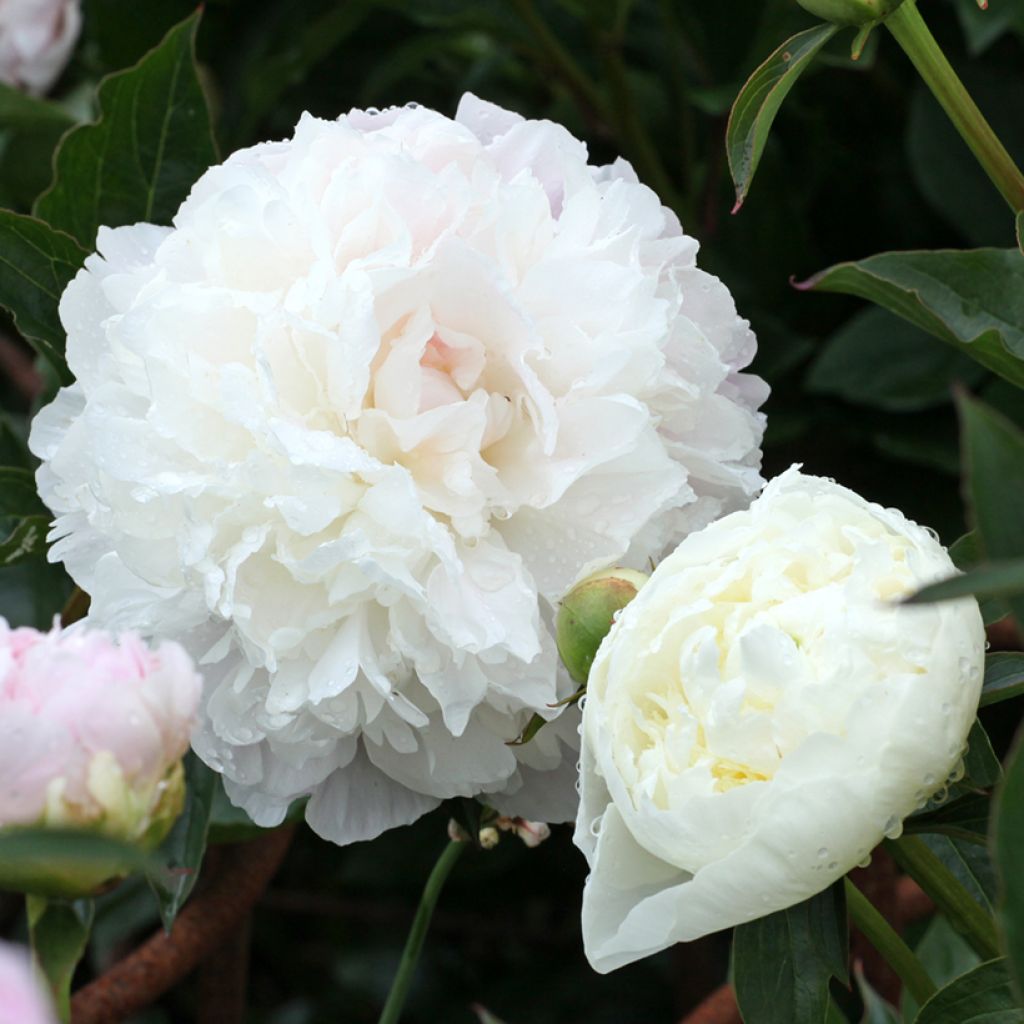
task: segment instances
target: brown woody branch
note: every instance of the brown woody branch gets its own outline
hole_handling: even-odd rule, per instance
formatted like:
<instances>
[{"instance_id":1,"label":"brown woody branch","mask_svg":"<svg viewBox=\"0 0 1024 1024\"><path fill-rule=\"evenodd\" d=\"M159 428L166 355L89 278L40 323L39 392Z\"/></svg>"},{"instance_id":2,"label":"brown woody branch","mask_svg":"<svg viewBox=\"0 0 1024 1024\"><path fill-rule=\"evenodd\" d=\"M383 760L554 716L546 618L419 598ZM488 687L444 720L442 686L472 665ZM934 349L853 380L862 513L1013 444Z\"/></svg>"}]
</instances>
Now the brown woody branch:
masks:
<instances>
[{"instance_id":1,"label":"brown woody branch","mask_svg":"<svg viewBox=\"0 0 1024 1024\"><path fill-rule=\"evenodd\" d=\"M117 1024L152 1003L211 956L243 923L283 860L294 833L294 826L274 830L253 841L222 848L210 880L183 908L169 934L161 930L101 976L75 993L72 999L72 1024Z\"/></svg>"}]
</instances>

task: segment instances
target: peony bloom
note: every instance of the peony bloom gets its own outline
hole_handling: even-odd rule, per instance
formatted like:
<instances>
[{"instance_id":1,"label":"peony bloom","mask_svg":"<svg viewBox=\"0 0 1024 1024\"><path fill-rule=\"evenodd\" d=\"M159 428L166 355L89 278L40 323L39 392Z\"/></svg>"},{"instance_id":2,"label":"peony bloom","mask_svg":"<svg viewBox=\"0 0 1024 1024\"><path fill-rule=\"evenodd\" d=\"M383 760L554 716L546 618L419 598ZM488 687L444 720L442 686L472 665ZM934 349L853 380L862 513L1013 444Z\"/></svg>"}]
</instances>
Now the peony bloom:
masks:
<instances>
[{"instance_id":1,"label":"peony bloom","mask_svg":"<svg viewBox=\"0 0 1024 1024\"><path fill-rule=\"evenodd\" d=\"M56 1018L47 996L34 974L28 952L18 947L0 943L0 1024L56 1024Z\"/></svg>"},{"instance_id":2,"label":"peony bloom","mask_svg":"<svg viewBox=\"0 0 1024 1024\"><path fill-rule=\"evenodd\" d=\"M127 634L116 640L99 631L11 629L0 617L0 829L15 826L83 827L129 842L152 846L161 839L180 812L184 792L181 759L187 750L202 685L187 655L177 644L165 642L153 652L135 635ZM0 882L12 882L0 868Z\"/></svg>"},{"instance_id":3,"label":"peony bloom","mask_svg":"<svg viewBox=\"0 0 1024 1024\"><path fill-rule=\"evenodd\" d=\"M851 869L956 772L976 710L983 674L985 635L975 600L910 607L892 603L920 586L955 571L945 550L929 531L825 479L803 476L794 468L775 479L752 505L690 536L665 560L611 629L594 662L583 714L581 796L575 839L591 865L583 902L583 934L588 957L597 971L608 971L669 946L764 916L811 897Z\"/></svg>"},{"instance_id":4,"label":"peony bloom","mask_svg":"<svg viewBox=\"0 0 1024 1024\"><path fill-rule=\"evenodd\" d=\"M36 95L46 93L60 75L69 59L81 29L80 0L0 0L0 82Z\"/></svg>"},{"instance_id":5,"label":"peony bloom","mask_svg":"<svg viewBox=\"0 0 1024 1024\"><path fill-rule=\"evenodd\" d=\"M532 121L466 95L455 120L419 107L352 113L332 122L304 115L292 139L238 152L200 178L168 229L144 224L99 232L98 249L62 297L69 363L78 380L37 417L32 434L42 496L57 515L52 553L91 596L94 621L179 638L203 664L206 686L197 752L224 776L227 794L263 826L279 823L293 799L310 794L306 819L319 834L345 844L412 821L445 798L483 794L505 814L564 821L575 813L575 723L567 716L520 749L507 745L533 716L573 690L554 653L553 605L576 579L617 560L639 566L692 529L749 500L759 487L762 381L738 372L754 355L755 339L721 282L695 267L696 243L624 163L593 168L583 145L555 123Z\"/></svg>"}]
</instances>

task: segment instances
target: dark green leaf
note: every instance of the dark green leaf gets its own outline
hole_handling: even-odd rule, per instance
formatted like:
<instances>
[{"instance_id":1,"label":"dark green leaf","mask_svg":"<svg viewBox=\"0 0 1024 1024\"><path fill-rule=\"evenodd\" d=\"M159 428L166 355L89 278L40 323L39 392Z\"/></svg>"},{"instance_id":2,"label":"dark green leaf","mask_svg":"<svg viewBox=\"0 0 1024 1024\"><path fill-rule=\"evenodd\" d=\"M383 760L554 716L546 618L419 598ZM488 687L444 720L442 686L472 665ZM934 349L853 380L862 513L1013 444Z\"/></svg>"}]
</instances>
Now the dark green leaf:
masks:
<instances>
[{"instance_id":1,"label":"dark green leaf","mask_svg":"<svg viewBox=\"0 0 1024 1024\"><path fill-rule=\"evenodd\" d=\"M10 311L20 332L57 370L64 384L72 381L64 358L65 334L58 315L58 305L62 292L84 262L86 254L71 237L32 217L0 210L0 304Z\"/></svg>"},{"instance_id":2,"label":"dark green leaf","mask_svg":"<svg viewBox=\"0 0 1024 1024\"><path fill-rule=\"evenodd\" d=\"M73 904L61 901L49 902L42 897L32 896L27 901L30 939L34 957L49 985L62 1022L70 1019L70 988L75 969L85 950L88 941L94 910L92 900L77 900Z\"/></svg>"},{"instance_id":3,"label":"dark green leaf","mask_svg":"<svg viewBox=\"0 0 1024 1024\"><path fill-rule=\"evenodd\" d=\"M171 30L160 44L129 70L111 75L100 84L98 95L100 114L98 121L75 129L65 137L56 154L53 184L36 204L36 214L92 249L100 225L117 226L144 221L167 225L195 181L217 159L206 102L196 69L193 42L200 18L198 12Z\"/></svg>"},{"instance_id":4,"label":"dark green leaf","mask_svg":"<svg viewBox=\"0 0 1024 1024\"><path fill-rule=\"evenodd\" d=\"M935 807L930 807L906 819L903 831L908 834L923 833L938 833L980 844L986 843L987 839L990 799L985 793L968 793Z\"/></svg>"},{"instance_id":5,"label":"dark green leaf","mask_svg":"<svg viewBox=\"0 0 1024 1024\"><path fill-rule=\"evenodd\" d=\"M907 604L919 604L950 600L974 595L979 598L1007 598L1024 593L1024 557L1000 563L983 564L963 574L925 586L903 600Z\"/></svg>"},{"instance_id":6,"label":"dark green leaf","mask_svg":"<svg viewBox=\"0 0 1024 1024\"><path fill-rule=\"evenodd\" d=\"M169 931L178 913L190 894L198 878L207 844L214 793L219 777L193 753L189 753L185 761L186 781L186 799L183 812L160 847L159 851L169 871L152 876L150 881L159 903L164 927Z\"/></svg>"},{"instance_id":7,"label":"dark green leaf","mask_svg":"<svg viewBox=\"0 0 1024 1024\"><path fill-rule=\"evenodd\" d=\"M753 73L743 86L733 104L726 131L726 149L731 175L736 191L736 209L741 206L748 192L766 143L773 121L786 96L815 55L838 30L835 25L823 24L794 35L774 51Z\"/></svg>"},{"instance_id":8,"label":"dark green leaf","mask_svg":"<svg viewBox=\"0 0 1024 1024\"><path fill-rule=\"evenodd\" d=\"M34 515L19 519L11 530L0 539L0 569L16 565L23 560L43 553L46 549L46 538L52 518L48 515Z\"/></svg>"},{"instance_id":9,"label":"dark green leaf","mask_svg":"<svg viewBox=\"0 0 1024 1024\"><path fill-rule=\"evenodd\" d=\"M864 975L858 963L854 971L856 983L864 1005L864 1011L861 1020L861 1024L899 1024L899 1016L895 1008L883 999L872 987Z\"/></svg>"},{"instance_id":10,"label":"dark green leaf","mask_svg":"<svg viewBox=\"0 0 1024 1024\"><path fill-rule=\"evenodd\" d=\"M987 734L980 721L976 719L971 728L968 739L968 749L964 759L964 781L980 788L987 788L996 784L1002 778L1002 769L998 758L995 754Z\"/></svg>"},{"instance_id":11,"label":"dark green leaf","mask_svg":"<svg viewBox=\"0 0 1024 1024\"><path fill-rule=\"evenodd\" d=\"M881 308L867 308L855 315L829 340L814 363L807 378L808 389L812 392L837 395L851 402L894 411L914 411L949 401L953 382L972 384L981 381L985 371L974 362L951 348L936 345L927 333Z\"/></svg>"},{"instance_id":12,"label":"dark green leaf","mask_svg":"<svg viewBox=\"0 0 1024 1024\"><path fill-rule=\"evenodd\" d=\"M1018 576L1024 566L1024 531L1020 512L1024 507L1024 432L1005 417L965 394L958 402L961 422L963 459L965 466L965 495L968 505L968 517L978 536L979 547L986 559L994 563L1016 561ZM1024 588L1018 585L1007 601L1017 623L1024 629ZM1004 583L1011 587L1012 570L1004 566ZM1024 265L1024 256L1017 256Z\"/></svg>"},{"instance_id":13,"label":"dark green leaf","mask_svg":"<svg viewBox=\"0 0 1024 1024\"><path fill-rule=\"evenodd\" d=\"M924 842L978 903L990 914L995 900L996 882L994 869L987 846L946 835L931 834L920 837Z\"/></svg>"},{"instance_id":14,"label":"dark green leaf","mask_svg":"<svg viewBox=\"0 0 1024 1024\"><path fill-rule=\"evenodd\" d=\"M46 509L37 494L35 485L34 476L29 469L9 466L0 466L0 517L13 515L20 516L36 512L45 513Z\"/></svg>"},{"instance_id":15,"label":"dark green leaf","mask_svg":"<svg viewBox=\"0 0 1024 1024\"><path fill-rule=\"evenodd\" d=\"M1013 26L1014 19L1023 16L1013 3L988 3L983 10L976 0L956 0L956 11L967 42L967 49L971 56L977 56L984 52L989 46Z\"/></svg>"},{"instance_id":16,"label":"dark green leaf","mask_svg":"<svg viewBox=\"0 0 1024 1024\"><path fill-rule=\"evenodd\" d=\"M1024 873L1021 869L1021 858L1024 847L1024 737L1024 733L1019 731L1012 751L1008 759L1005 779L996 796L993 814L993 850L999 882L998 918L1009 965L1018 994L1024 994Z\"/></svg>"},{"instance_id":17,"label":"dark green leaf","mask_svg":"<svg viewBox=\"0 0 1024 1024\"><path fill-rule=\"evenodd\" d=\"M1012 993L1009 973L1004 958L986 962L956 978L927 1001L916 1018L916 1024L1021 1024L1024 1020L1024 1009L1020 1008Z\"/></svg>"},{"instance_id":18,"label":"dark green leaf","mask_svg":"<svg viewBox=\"0 0 1024 1024\"><path fill-rule=\"evenodd\" d=\"M978 955L969 944L952 926L944 915L936 914L931 920L923 936L914 948L914 953L936 985L941 988L960 975L970 970L981 962ZM912 1023L920 1007L904 987L901 1000L902 1020Z\"/></svg>"},{"instance_id":19,"label":"dark green leaf","mask_svg":"<svg viewBox=\"0 0 1024 1024\"><path fill-rule=\"evenodd\" d=\"M965 251L941 250L884 253L858 261L838 264L796 286L801 289L857 295L886 308L965 353L1017 386L1024 386L1024 255L1016 249L978 249Z\"/></svg>"},{"instance_id":20,"label":"dark green leaf","mask_svg":"<svg viewBox=\"0 0 1024 1024\"><path fill-rule=\"evenodd\" d=\"M949 548L949 554L957 568L963 571L973 568L983 561L976 534L972 531L960 537ZM1009 609L1002 600L994 598L984 598L979 600L984 623L988 625L1001 619L1009 614Z\"/></svg>"},{"instance_id":21,"label":"dark green leaf","mask_svg":"<svg viewBox=\"0 0 1024 1024\"><path fill-rule=\"evenodd\" d=\"M1015 220L1015 233L1019 250L1024 254L1024 210L1017 213Z\"/></svg>"},{"instance_id":22,"label":"dark green leaf","mask_svg":"<svg viewBox=\"0 0 1024 1024\"><path fill-rule=\"evenodd\" d=\"M67 829L18 828L0 831L0 887L20 891L29 891L50 896L79 896L94 889L108 879L131 872L158 873L164 869L162 861L154 854L147 853L136 846L92 832Z\"/></svg>"},{"instance_id":23,"label":"dark green leaf","mask_svg":"<svg viewBox=\"0 0 1024 1024\"><path fill-rule=\"evenodd\" d=\"M1017 652L997 652L986 656L984 683L980 702L982 706L992 704L1024 694L1024 654Z\"/></svg>"},{"instance_id":24,"label":"dark green leaf","mask_svg":"<svg viewBox=\"0 0 1024 1024\"><path fill-rule=\"evenodd\" d=\"M824 1022L829 1004L829 982L832 977L847 979L847 926L843 885L841 881L811 899L792 907L736 928L733 940L733 982L741 1014L748 1024L792 1024L796 1022Z\"/></svg>"}]
</instances>

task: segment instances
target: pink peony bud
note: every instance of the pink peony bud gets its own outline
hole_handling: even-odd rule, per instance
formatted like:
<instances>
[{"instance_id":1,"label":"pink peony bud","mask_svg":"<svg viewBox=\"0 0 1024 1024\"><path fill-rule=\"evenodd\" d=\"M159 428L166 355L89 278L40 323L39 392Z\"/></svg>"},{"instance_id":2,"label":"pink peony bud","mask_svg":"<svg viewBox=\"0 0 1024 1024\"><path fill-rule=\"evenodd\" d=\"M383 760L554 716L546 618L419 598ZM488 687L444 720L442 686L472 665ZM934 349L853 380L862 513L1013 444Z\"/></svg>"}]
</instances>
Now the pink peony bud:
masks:
<instances>
[{"instance_id":1,"label":"pink peony bud","mask_svg":"<svg viewBox=\"0 0 1024 1024\"><path fill-rule=\"evenodd\" d=\"M532 821L519 817L499 817L495 823L497 827L503 831L510 831L515 833L528 848L534 848L550 837L550 828L546 822Z\"/></svg>"},{"instance_id":2,"label":"pink peony bud","mask_svg":"<svg viewBox=\"0 0 1024 1024\"><path fill-rule=\"evenodd\" d=\"M18 947L0 943L0 1024L56 1024L56 1018L43 988L33 973L29 954Z\"/></svg>"},{"instance_id":3,"label":"pink peony bud","mask_svg":"<svg viewBox=\"0 0 1024 1024\"><path fill-rule=\"evenodd\" d=\"M80 0L3 0L0 4L0 82L36 95L46 93L60 75L69 59L81 28Z\"/></svg>"},{"instance_id":4,"label":"pink peony bud","mask_svg":"<svg viewBox=\"0 0 1024 1024\"><path fill-rule=\"evenodd\" d=\"M181 810L184 789L181 759L188 748L202 683L184 649L167 641L154 651L132 632L115 639L108 633L78 628L41 633L32 629L11 629L0 617L0 829L15 826L84 827L118 839L148 847L160 842Z\"/></svg>"}]
</instances>

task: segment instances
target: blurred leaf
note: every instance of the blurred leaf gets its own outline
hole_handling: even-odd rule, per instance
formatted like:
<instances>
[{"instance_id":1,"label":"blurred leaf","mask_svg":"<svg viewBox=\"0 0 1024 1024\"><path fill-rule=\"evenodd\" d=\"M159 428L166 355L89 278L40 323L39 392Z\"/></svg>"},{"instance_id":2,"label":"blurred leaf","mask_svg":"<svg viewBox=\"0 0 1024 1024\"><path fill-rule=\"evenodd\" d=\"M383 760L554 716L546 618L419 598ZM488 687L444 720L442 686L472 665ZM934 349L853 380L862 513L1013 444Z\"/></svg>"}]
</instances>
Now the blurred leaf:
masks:
<instances>
[{"instance_id":1,"label":"blurred leaf","mask_svg":"<svg viewBox=\"0 0 1024 1024\"><path fill-rule=\"evenodd\" d=\"M148 51L158 44L172 27L193 13L197 6L194 0L162 0L157 4L127 4L120 0L84 0L83 27L84 40L93 50L101 70L118 71L135 63Z\"/></svg>"},{"instance_id":2,"label":"blurred leaf","mask_svg":"<svg viewBox=\"0 0 1024 1024\"><path fill-rule=\"evenodd\" d=\"M7 567L45 551L51 515L37 495L33 473L28 469L6 466L0 468L0 568Z\"/></svg>"},{"instance_id":3,"label":"blurred leaf","mask_svg":"<svg viewBox=\"0 0 1024 1024\"><path fill-rule=\"evenodd\" d=\"M38 496L33 473L29 469L10 466L0 466L0 517L15 515L20 516L36 512L46 513L46 508Z\"/></svg>"},{"instance_id":4,"label":"blurred leaf","mask_svg":"<svg viewBox=\"0 0 1024 1024\"><path fill-rule=\"evenodd\" d=\"M932 917L923 936L914 948L914 953L934 982L941 988L958 976L968 971L981 962L979 957L963 937L959 935L942 914L937 914ZM909 1024L915 1019L919 1007L904 987L901 1000L902 1019Z\"/></svg>"},{"instance_id":5,"label":"blurred leaf","mask_svg":"<svg viewBox=\"0 0 1024 1024\"><path fill-rule=\"evenodd\" d=\"M1017 213L1015 220L1015 233L1019 250L1024 254L1024 210Z\"/></svg>"},{"instance_id":6,"label":"blurred leaf","mask_svg":"<svg viewBox=\"0 0 1024 1024\"><path fill-rule=\"evenodd\" d=\"M75 969L85 950L88 941L94 910L92 900L78 900L73 903L60 901L50 902L39 896L30 896L27 901L30 940L35 960L50 986L61 1022L70 1020L70 988Z\"/></svg>"},{"instance_id":7,"label":"blurred leaf","mask_svg":"<svg viewBox=\"0 0 1024 1024\"><path fill-rule=\"evenodd\" d=\"M925 85L919 82L913 94L907 127L907 153L914 178L922 194L939 216L959 230L970 246L1008 246L1013 244L1013 216L981 166L960 138L958 132ZM963 69L963 81L1011 156L1019 162L1024 160L1024 120L1013 97L1024 94L1024 74L1009 66L987 68L968 66ZM996 7L1008 5L993 3L984 18L991 19Z\"/></svg>"},{"instance_id":8,"label":"blurred leaf","mask_svg":"<svg viewBox=\"0 0 1024 1024\"><path fill-rule=\"evenodd\" d=\"M872 987L865 977L859 963L854 968L855 980L864 1005L864 1011L860 1024L898 1024L899 1016L895 1008L885 1001Z\"/></svg>"},{"instance_id":9,"label":"blurred leaf","mask_svg":"<svg viewBox=\"0 0 1024 1024\"><path fill-rule=\"evenodd\" d=\"M19 519L10 531L0 539L0 568L6 568L15 565L25 559L39 555L46 550L46 538L49 530L51 519L50 514L34 515Z\"/></svg>"},{"instance_id":10,"label":"blurred leaf","mask_svg":"<svg viewBox=\"0 0 1024 1024\"><path fill-rule=\"evenodd\" d=\"M981 706L997 703L1024 694L1024 654L1017 652L996 652L986 656L984 683L980 702Z\"/></svg>"},{"instance_id":11,"label":"blurred leaf","mask_svg":"<svg viewBox=\"0 0 1024 1024\"><path fill-rule=\"evenodd\" d=\"M1010 578L1013 574L1012 561L1016 561L1018 574L1024 576L1024 532L1020 513L1024 506L1024 432L1007 419L971 397L964 395L959 401L968 518L977 533L980 551L995 564L1002 562L1003 586L1011 586ZM1007 602L1019 626L1024 630L1024 596L1008 596ZM1024 588L1018 587L1015 594L1024 595ZM1024 256L1017 254L1023 265Z\"/></svg>"},{"instance_id":12,"label":"blurred leaf","mask_svg":"<svg viewBox=\"0 0 1024 1024\"><path fill-rule=\"evenodd\" d=\"M475 1004L471 1009L476 1016L479 1024L504 1024L503 1021L481 1005Z\"/></svg>"},{"instance_id":13,"label":"blurred leaf","mask_svg":"<svg viewBox=\"0 0 1024 1024\"><path fill-rule=\"evenodd\" d=\"M159 904L164 928L169 931L178 913L190 894L198 878L207 844L214 793L219 777L191 752L185 758L186 796L183 812L158 850L169 870L152 876L150 881Z\"/></svg>"},{"instance_id":14,"label":"blurred leaf","mask_svg":"<svg viewBox=\"0 0 1024 1024\"><path fill-rule=\"evenodd\" d=\"M1005 778L1002 786L996 795L993 816L993 850L999 878L999 921L1010 968L1018 994L1024 994L1024 874L1021 870L1021 852L1024 847L1024 734L1019 731L1008 760Z\"/></svg>"},{"instance_id":15,"label":"blurred leaf","mask_svg":"<svg viewBox=\"0 0 1024 1024\"><path fill-rule=\"evenodd\" d=\"M71 237L32 217L0 209L0 304L10 311L20 332L52 365L65 385L72 380L64 358L65 334L58 315L58 303L63 290L84 262L86 254Z\"/></svg>"},{"instance_id":16,"label":"blurred leaf","mask_svg":"<svg viewBox=\"0 0 1024 1024\"><path fill-rule=\"evenodd\" d=\"M905 834L931 833L942 834L976 843L986 843L990 805L988 794L968 793L932 808L928 808L905 819L904 830Z\"/></svg>"},{"instance_id":17,"label":"blurred leaf","mask_svg":"<svg viewBox=\"0 0 1024 1024\"><path fill-rule=\"evenodd\" d=\"M956 12L966 39L968 52L973 57L978 57L1017 22L1024 20L1024 13L1014 0L1000 0L986 5L985 9L980 9L977 0L955 0Z\"/></svg>"},{"instance_id":18,"label":"blurred leaf","mask_svg":"<svg viewBox=\"0 0 1024 1024\"><path fill-rule=\"evenodd\" d=\"M847 979L848 935L843 885L841 881L807 901L736 928L733 937L733 983L739 1008L745 1021L761 1024L792 1024L796 1021L824 1021L829 1003L829 982L832 977Z\"/></svg>"},{"instance_id":19,"label":"blurred leaf","mask_svg":"<svg viewBox=\"0 0 1024 1024\"><path fill-rule=\"evenodd\" d=\"M958 569L965 572L976 566L983 560L976 534L972 531L961 536L948 549L951 558ZM983 622L987 625L1000 620L1009 614L1009 609L1002 600L994 598L984 598L979 601ZM1001 382L1004 387L1010 387Z\"/></svg>"},{"instance_id":20,"label":"blurred leaf","mask_svg":"<svg viewBox=\"0 0 1024 1024\"><path fill-rule=\"evenodd\" d=\"M859 261L836 264L798 285L798 289L853 294L882 306L960 350L1016 385L1024 387L1024 254L1015 249L981 249L962 251L947 250L882 253Z\"/></svg>"},{"instance_id":21,"label":"blurred leaf","mask_svg":"<svg viewBox=\"0 0 1024 1024\"><path fill-rule=\"evenodd\" d=\"M25 625L44 630L51 627L55 615L59 613L72 585L62 565L50 563L41 558L23 560L7 568L0 569L0 613L12 626Z\"/></svg>"},{"instance_id":22,"label":"blurred leaf","mask_svg":"<svg viewBox=\"0 0 1024 1024\"><path fill-rule=\"evenodd\" d=\"M974 842L945 835L930 834L922 836L922 840L960 882L981 907L991 915L996 893L996 883L995 872L987 846Z\"/></svg>"},{"instance_id":23,"label":"blurred leaf","mask_svg":"<svg viewBox=\"0 0 1024 1024\"><path fill-rule=\"evenodd\" d=\"M775 50L753 73L742 87L732 106L726 132L726 150L731 175L736 191L736 210L742 205L748 193L775 117L788 93L818 52L838 30L836 25L822 24L794 35Z\"/></svg>"},{"instance_id":24,"label":"blurred leaf","mask_svg":"<svg viewBox=\"0 0 1024 1024\"><path fill-rule=\"evenodd\" d=\"M0 410L0 465L27 469L31 467L32 459L24 439L23 431L15 428L11 418Z\"/></svg>"},{"instance_id":25,"label":"blurred leaf","mask_svg":"<svg viewBox=\"0 0 1024 1024\"><path fill-rule=\"evenodd\" d=\"M956 978L927 1001L916 1018L916 1024L1004 1024L1021 1024L1024 1020L1024 1010L1018 1007L1012 992L1005 958L986 962Z\"/></svg>"},{"instance_id":26,"label":"blurred leaf","mask_svg":"<svg viewBox=\"0 0 1024 1024\"><path fill-rule=\"evenodd\" d=\"M6 206L27 209L49 180L53 152L62 135L77 122L62 106L31 96L0 82L0 201Z\"/></svg>"},{"instance_id":27,"label":"blurred leaf","mask_svg":"<svg viewBox=\"0 0 1024 1024\"><path fill-rule=\"evenodd\" d=\"M195 68L194 42L200 16L198 12L168 32L163 42L131 69L111 75L99 85L99 121L75 129L65 137L55 156L53 185L37 201L35 213L54 227L65 230L90 249L94 246L98 227L131 224L142 221L168 225L197 178L217 159L205 97Z\"/></svg>"},{"instance_id":28,"label":"blurred leaf","mask_svg":"<svg viewBox=\"0 0 1024 1024\"><path fill-rule=\"evenodd\" d=\"M984 564L969 570L963 574L925 586L905 599L905 604L919 604L950 600L974 595L980 598L1008 598L1018 594L1024 594L1024 558L1004 562Z\"/></svg>"},{"instance_id":29,"label":"blurred leaf","mask_svg":"<svg viewBox=\"0 0 1024 1024\"><path fill-rule=\"evenodd\" d=\"M953 349L937 345L927 333L883 309L867 308L856 314L828 340L813 364L807 379L807 388L813 393L835 394L848 401L894 411L915 411L946 402L951 398L950 388L957 380L972 385L984 378L985 371L974 362Z\"/></svg>"}]
</instances>

